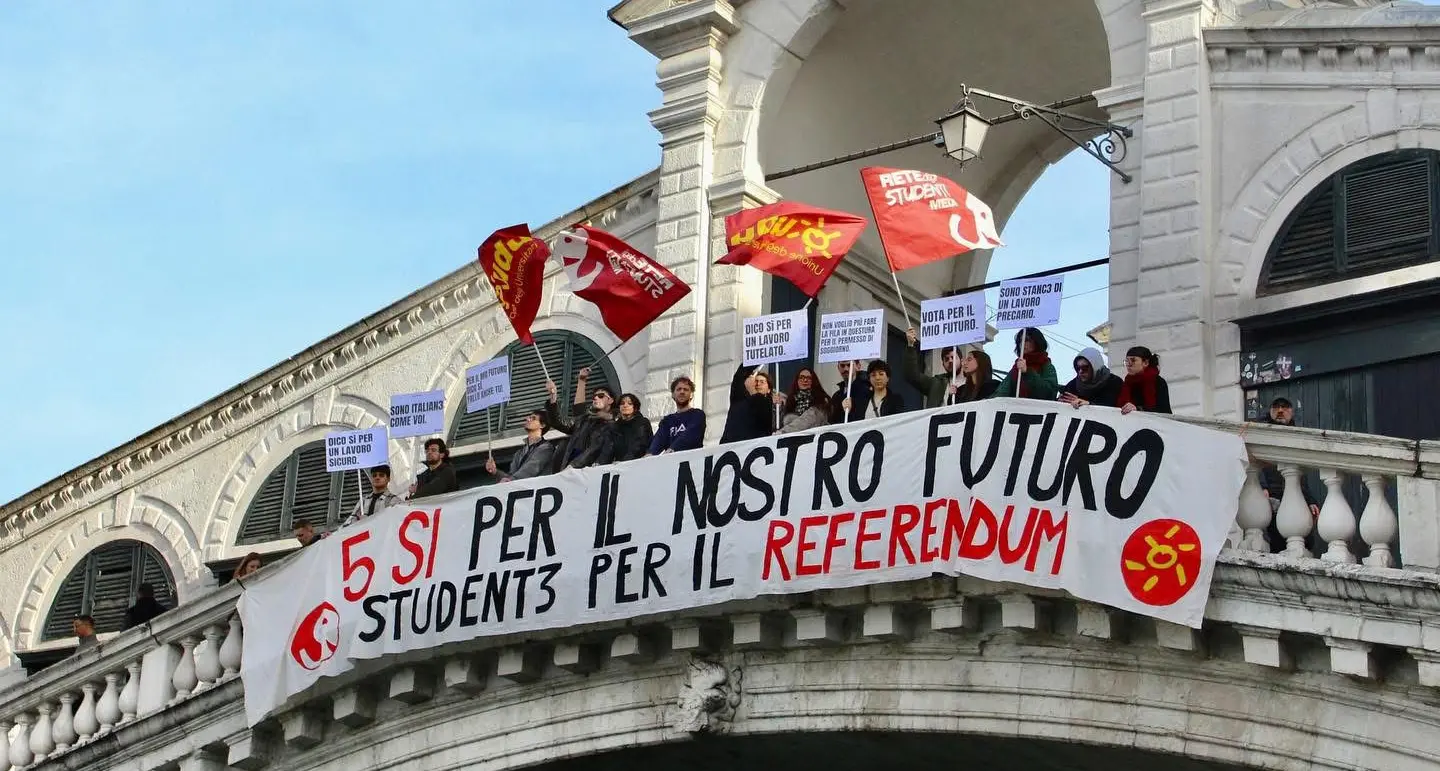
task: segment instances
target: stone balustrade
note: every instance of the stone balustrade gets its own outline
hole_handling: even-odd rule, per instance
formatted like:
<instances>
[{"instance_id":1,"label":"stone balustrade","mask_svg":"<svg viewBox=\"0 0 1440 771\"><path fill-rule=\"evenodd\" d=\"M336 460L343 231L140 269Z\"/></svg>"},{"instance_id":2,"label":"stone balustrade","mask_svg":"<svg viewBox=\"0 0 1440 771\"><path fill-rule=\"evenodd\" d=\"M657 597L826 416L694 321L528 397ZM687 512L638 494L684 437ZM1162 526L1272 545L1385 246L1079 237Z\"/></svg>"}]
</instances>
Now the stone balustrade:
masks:
<instances>
[{"instance_id":1,"label":"stone balustrade","mask_svg":"<svg viewBox=\"0 0 1440 771\"><path fill-rule=\"evenodd\" d=\"M230 585L78 654L33 676L0 695L0 771L15 771L35 766L104 737L124 725L179 704L239 676L242 652L242 630L235 606L240 587Z\"/></svg>"}]
</instances>

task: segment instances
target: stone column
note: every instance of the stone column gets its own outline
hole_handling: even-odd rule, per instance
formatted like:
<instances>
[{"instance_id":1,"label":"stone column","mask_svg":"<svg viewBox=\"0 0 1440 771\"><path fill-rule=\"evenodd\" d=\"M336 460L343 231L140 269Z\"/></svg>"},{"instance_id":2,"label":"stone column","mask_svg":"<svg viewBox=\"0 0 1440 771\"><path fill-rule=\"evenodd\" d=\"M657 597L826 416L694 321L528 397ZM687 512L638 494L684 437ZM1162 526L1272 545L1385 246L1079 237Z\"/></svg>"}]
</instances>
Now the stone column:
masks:
<instances>
[{"instance_id":1,"label":"stone column","mask_svg":"<svg viewBox=\"0 0 1440 771\"><path fill-rule=\"evenodd\" d=\"M623 20L632 39L658 57L657 84L662 93L662 105L648 116L661 135L661 161L659 173L655 257L691 286L692 293L668 312L653 335L644 397L651 403L663 403L668 397L668 380L681 373L694 378L703 409L716 418L723 415L729 378L720 366L707 367L713 347L727 358L735 330L713 322L718 312L721 322L734 313L734 288L714 285L710 264L716 223L707 192L712 180L716 128L724 109L720 91L723 44L739 29L734 8L724 0L697 0L663 9L642 18ZM708 439L717 436L723 421L710 420Z\"/></svg>"},{"instance_id":2,"label":"stone column","mask_svg":"<svg viewBox=\"0 0 1440 771\"><path fill-rule=\"evenodd\" d=\"M1214 0L1146 0L1143 17L1146 29L1147 66L1143 87L1144 126L1140 146L1139 244L1133 316L1118 306L1129 299L1128 289L1112 290L1112 312L1116 310L1113 351L1120 357L1130 344L1146 345L1161 356L1161 372L1169 383L1172 404L1177 414L1210 415L1214 346L1211 324L1211 220L1209 182L1211 119L1208 103L1209 64L1203 48L1202 28L1215 17ZM1127 277L1111 270L1116 280Z\"/></svg>"}]
</instances>

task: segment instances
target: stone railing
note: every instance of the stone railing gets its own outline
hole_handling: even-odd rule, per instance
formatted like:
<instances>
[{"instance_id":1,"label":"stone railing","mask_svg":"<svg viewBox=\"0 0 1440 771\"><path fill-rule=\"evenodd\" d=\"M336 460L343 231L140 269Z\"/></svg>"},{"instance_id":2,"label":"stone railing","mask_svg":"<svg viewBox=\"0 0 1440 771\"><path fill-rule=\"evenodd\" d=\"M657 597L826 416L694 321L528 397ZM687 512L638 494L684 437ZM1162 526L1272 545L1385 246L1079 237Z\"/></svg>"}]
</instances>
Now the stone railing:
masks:
<instances>
[{"instance_id":1,"label":"stone railing","mask_svg":"<svg viewBox=\"0 0 1440 771\"><path fill-rule=\"evenodd\" d=\"M1440 442L1405 440L1379 436L1263 424L1184 419L1190 423L1242 435L1251 458L1230 545L1240 551L1277 552L1291 558L1315 558L1337 563L1361 563L1372 567L1440 571ZM1283 493L1272 497L1262 485L1262 474L1277 475L1283 482Z\"/></svg>"},{"instance_id":2,"label":"stone railing","mask_svg":"<svg viewBox=\"0 0 1440 771\"><path fill-rule=\"evenodd\" d=\"M170 708L238 676L241 663L242 633L235 606L240 588L229 585L57 664L0 693L0 771L10 771L37 765L89 744L138 719Z\"/></svg>"}]
</instances>

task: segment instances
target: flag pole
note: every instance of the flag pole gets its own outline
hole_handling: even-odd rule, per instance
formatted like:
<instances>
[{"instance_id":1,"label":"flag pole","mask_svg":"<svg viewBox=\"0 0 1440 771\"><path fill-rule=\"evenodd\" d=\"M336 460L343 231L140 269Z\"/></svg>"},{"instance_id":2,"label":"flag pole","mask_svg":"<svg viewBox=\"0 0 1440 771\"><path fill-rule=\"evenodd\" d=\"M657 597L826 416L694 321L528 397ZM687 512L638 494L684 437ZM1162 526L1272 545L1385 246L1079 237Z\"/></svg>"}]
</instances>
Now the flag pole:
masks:
<instances>
[{"instance_id":1,"label":"flag pole","mask_svg":"<svg viewBox=\"0 0 1440 771\"><path fill-rule=\"evenodd\" d=\"M892 266L890 273L895 290L897 294L897 299L906 321L907 328L914 327L908 314L908 308L903 297L900 286L898 282L898 275Z\"/></svg>"},{"instance_id":2,"label":"flag pole","mask_svg":"<svg viewBox=\"0 0 1440 771\"><path fill-rule=\"evenodd\" d=\"M952 353L951 387L957 389L957 393L953 394L947 395L946 405L953 405L955 398L958 397L958 386L955 384L958 378L959 358L959 351L957 346Z\"/></svg>"},{"instance_id":3,"label":"flag pole","mask_svg":"<svg viewBox=\"0 0 1440 771\"><path fill-rule=\"evenodd\" d=\"M1020 338L1019 353L1019 357L1023 362L1026 335L1025 334L1025 328L1022 327ZM1020 396L1021 383L1024 373L1021 372L1017 366L1016 371L1016 391L1015 395L1018 399Z\"/></svg>"},{"instance_id":4,"label":"flag pole","mask_svg":"<svg viewBox=\"0 0 1440 771\"><path fill-rule=\"evenodd\" d=\"M534 350L543 373L547 381L553 382L547 367L543 359L543 356L537 344L532 341L531 346Z\"/></svg>"},{"instance_id":5,"label":"flag pole","mask_svg":"<svg viewBox=\"0 0 1440 771\"><path fill-rule=\"evenodd\" d=\"M855 370L858 365L858 361L852 361L849 368L845 397L852 400L852 408L853 406L853 386ZM844 409L842 403L843 419L843 423L848 425L850 414L850 410Z\"/></svg>"}]
</instances>

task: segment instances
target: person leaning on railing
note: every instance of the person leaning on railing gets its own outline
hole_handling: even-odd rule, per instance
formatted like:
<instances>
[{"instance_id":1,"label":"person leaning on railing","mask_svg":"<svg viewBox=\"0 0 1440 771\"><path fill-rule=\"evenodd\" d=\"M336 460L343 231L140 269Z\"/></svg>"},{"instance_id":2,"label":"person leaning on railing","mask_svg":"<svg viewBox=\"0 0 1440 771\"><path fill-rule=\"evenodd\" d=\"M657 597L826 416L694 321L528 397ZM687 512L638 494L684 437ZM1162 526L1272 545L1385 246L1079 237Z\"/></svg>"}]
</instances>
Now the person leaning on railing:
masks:
<instances>
[{"instance_id":1,"label":"person leaning on railing","mask_svg":"<svg viewBox=\"0 0 1440 771\"><path fill-rule=\"evenodd\" d=\"M419 474L416 482L411 486L409 498L414 499L454 492L459 489L458 477L454 465L450 461L450 453L446 444L441 438L431 438L424 443L426 469Z\"/></svg>"}]
</instances>

